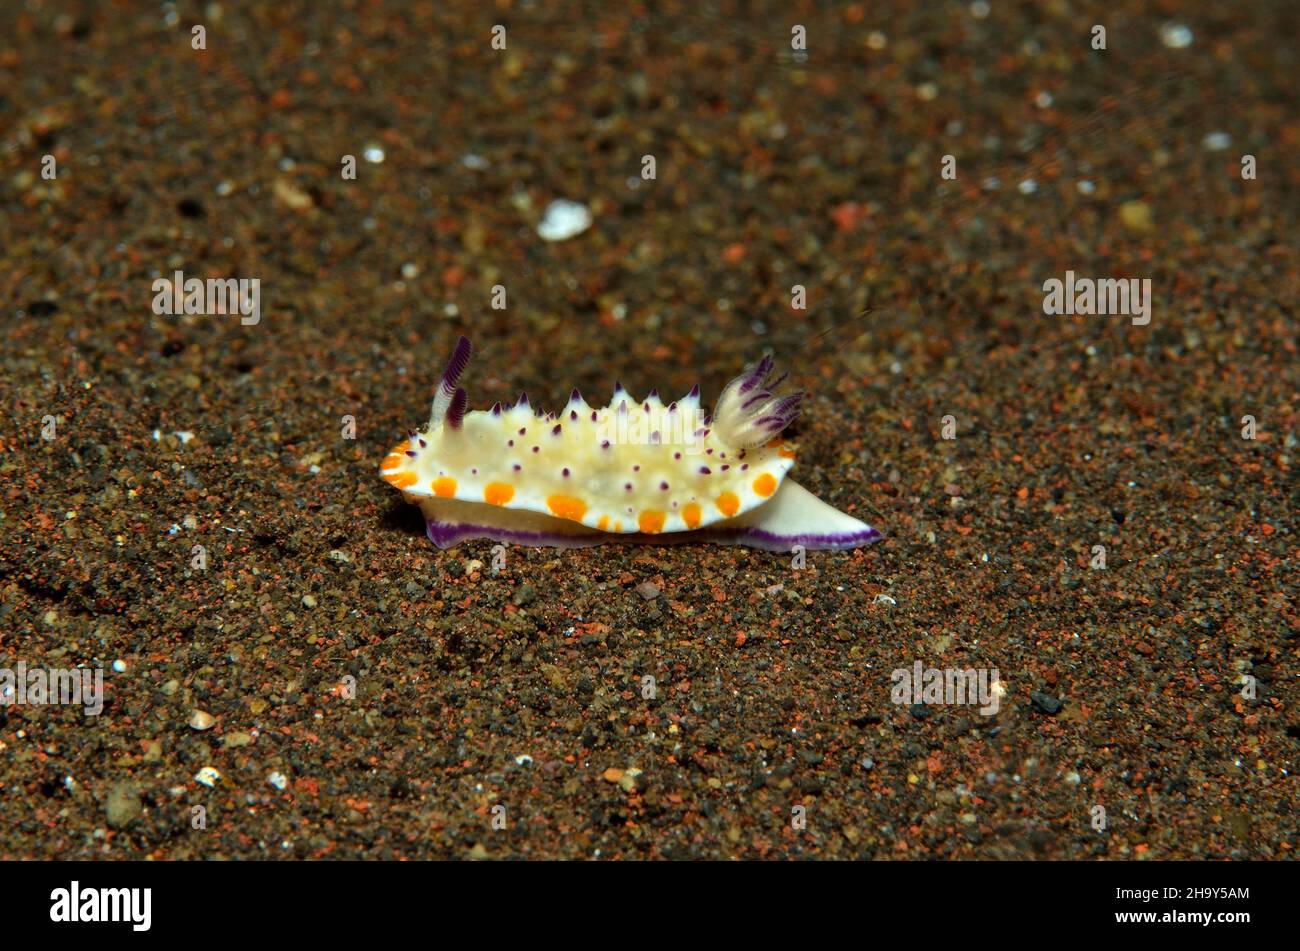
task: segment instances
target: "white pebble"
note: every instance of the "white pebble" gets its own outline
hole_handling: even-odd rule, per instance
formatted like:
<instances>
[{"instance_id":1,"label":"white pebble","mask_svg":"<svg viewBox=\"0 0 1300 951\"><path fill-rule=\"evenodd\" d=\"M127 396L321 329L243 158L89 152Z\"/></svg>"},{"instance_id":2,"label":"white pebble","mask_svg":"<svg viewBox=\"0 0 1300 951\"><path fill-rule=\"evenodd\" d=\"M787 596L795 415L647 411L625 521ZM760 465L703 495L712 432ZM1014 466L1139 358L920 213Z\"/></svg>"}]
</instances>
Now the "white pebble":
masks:
<instances>
[{"instance_id":1,"label":"white pebble","mask_svg":"<svg viewBox=\"0 0 1300 951\"><path fill-rule=\"evenodd\" d=\"M216 782L221 778L221 774L218 770L211 766L204 766L194 777L195 781L210 788L215 786Z\"/></svg>"},{"instance_id":2,"label":"white pebble","mask_svg":"<svg viewBox=\"0 0 1300 951\"><path fill-rule=\"evenodd\" d=\"M542 219L537 228L538 234L544 240L553 242L566 240L580 234L591 226L593 220L590 210L583 204L563 199L559 199L550 203L544 211Z\"/></svg>"},{"instance_id":3,"label":"white pebble","mask_svg":"<svg viewBox=\"0 0 1300 951\"><path fill-rule=\"evenodd\" d=\"M112 667L113 671L119 673L124 673L126 670L126 663L120 659L113 661Z\"/></svg>"},{"instance_id":4,"label":"white pebble","mask_svg":"<svg viewBox=\"0 0 1300 951\"><path fill-rule=\"evenodd\" d=\"M384 150L379 146L375 144L370 144L365 147L363 151L363 156L367 162L374 164L381 164L385 158Z\"/></svg>"},{"instance_id":5,"label":"white pebble","mask_svg":"<svg viewBox=\"0 0 1300 951\"><path fill-rule=\"evenodd\" d=\"M1193 38L1193 32L1186 26L1179 23L1165 23L1160 29L1160 38L1163 45L1169 48L1184 48L1191 45Z\"/></svg>"},{"instance_id":6,"label":"white pebble","mask_svg":"<svg viewBox=\"0 0 1300 951\"><path fill-rule=\"evenodd\" d=\"M272 771L267 778L268 783L278 790L282 791L287 787L288 781L285 775L278 771Z\"/></svg>"},{"instance_id":7,"label":"white pebble","mask_svg":"<svg viewBox=\"0 0 1300 951\"><path fill-rule=\"evenodd\" d=\"M1221 151L1227 149L1231 142L1231 138L1229 134L1220 131L1216 131L1208 134L1203 138L1202 143L1207 150L1214 151Z\"/></svg>"}]
</instances>

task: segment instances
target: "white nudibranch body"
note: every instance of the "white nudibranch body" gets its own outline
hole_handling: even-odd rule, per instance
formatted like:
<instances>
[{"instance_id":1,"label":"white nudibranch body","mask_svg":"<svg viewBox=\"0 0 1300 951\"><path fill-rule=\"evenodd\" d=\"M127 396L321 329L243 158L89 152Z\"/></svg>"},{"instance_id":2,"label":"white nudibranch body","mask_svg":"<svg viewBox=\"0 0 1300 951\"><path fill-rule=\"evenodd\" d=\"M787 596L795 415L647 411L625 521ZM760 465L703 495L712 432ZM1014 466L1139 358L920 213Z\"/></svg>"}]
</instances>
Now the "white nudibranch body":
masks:
<instances>
[{"instance_id":1,"label":"white nudibranch body","mask_svg":"<svg viewBox=\"0 0 1300 951\"><path fill-rule=\"evenodd\" d=\"M786 476L794 461L795 447L780 436L797 414L802 394L781 394L782 377L772 382L770 357L752 366L725 388L712 417L702 416L698 386L680 400L665 405L656 392L637 401L619 385L605 408L591 408L576 390L561 412L544 414L531 407L525 394L512 406L467 413L468 394L456 385L472 353L470 342L462 336L437 388L429 424L395 447L381 462L380 476L422 507L430 539L442 549L476 537L527 545L573 547L620 540L636 542L715 541L775 550L856 548L881 538L879 531L821 502Z\"/></svg>"}]
</instances>

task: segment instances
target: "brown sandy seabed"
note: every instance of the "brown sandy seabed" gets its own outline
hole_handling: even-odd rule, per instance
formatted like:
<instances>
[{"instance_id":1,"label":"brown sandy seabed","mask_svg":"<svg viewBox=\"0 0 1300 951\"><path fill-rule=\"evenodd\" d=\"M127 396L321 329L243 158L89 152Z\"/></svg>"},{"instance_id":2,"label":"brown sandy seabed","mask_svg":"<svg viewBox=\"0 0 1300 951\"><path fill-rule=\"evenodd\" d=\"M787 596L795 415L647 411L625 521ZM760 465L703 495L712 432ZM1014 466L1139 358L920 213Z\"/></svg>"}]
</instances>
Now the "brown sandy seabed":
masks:
<instances>
[{"instance_id":1,"label":"brown sandy seabed","mask_svg":"<svg viewBox=\"0 0 1300 951\"><path fill-rule=\"evenodd\" d=\"M1179 6L1195 42L1170 50L1158 38L1174 4L997 4L980 20L963 4L643 11L311 3L183 9L170 26L151 4L6 4L0 44L0 177L4 338L0 435L0 665L108 667L104 715L30 705L0 711L0 856L9 857L1292 857L1297 847L1296 210L1295 7L1257 4ZM812 398L796 428L801 483L888 534L870 550L791 557L714 546L512 551L494 576L487 541L439 552L375 469L386 447L426 413L432 379L461 330L479 346L467 382L476 409L524 390L552 408L575 386L602 400L614 383L677 394L699 380L707 398L766 346L797 369ZM892 705L889 672L919 660L936 667L997 667L1009 692L994 718L963 707ZM1065 273L1152 278L1153 320L1043 316L1041 283ZM263 320L153 315L151 281L179 268L189 276L260 278ZM540 209L557 196L587 201L595 226L559 245L536 237ZM790 22L808 26L810 62L792 62L784 39ZM800 351L803 341L870 304L871 316ZM958 156L959 182L936 195L942 154ZM1111 25L1106 54L1087 48L1091 23ZM631 187L645 153L656 155L658 179ZM794 282L810 288L807 313L789 309ZM1239 178L1240 153L1257 155L1258 181ZM494 22L508 25L508 51L487 46ZM189 48L193 23L207 24L207 51ZM495 283L508 286L508 310L487 307ZM358 156L358 180L339 177L345 153ZM58 179L39 178L41 155L56 156ZM195 709L216 718L206 732L186 726ZM207 571L188 568L196 544L210 552ZM1106 546L1107 568L1090 570L1092 545ZM1240 697L1242 674L1257 678L1257 699ZM194 778L207 765L222 775L211 789Z\"/></svg>"}]
</instances>

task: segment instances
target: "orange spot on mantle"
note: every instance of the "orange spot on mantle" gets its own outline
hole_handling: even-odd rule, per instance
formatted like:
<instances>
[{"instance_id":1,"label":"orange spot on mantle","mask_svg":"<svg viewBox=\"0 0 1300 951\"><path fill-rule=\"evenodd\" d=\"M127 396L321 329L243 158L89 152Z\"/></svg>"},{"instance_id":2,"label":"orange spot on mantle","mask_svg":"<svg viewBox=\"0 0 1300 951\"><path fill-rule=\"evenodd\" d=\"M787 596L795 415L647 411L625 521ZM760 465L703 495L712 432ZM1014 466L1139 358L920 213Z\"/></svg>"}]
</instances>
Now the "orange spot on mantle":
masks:
<instances>
[{"instance_id":1,"label":"orange spot on mantle","mask_svg":"<svg viewBox=\"0 0 1300 951\"><path fill-rule=\"evenodd\" d=\"M694 529L698 527L701 521L702 515L701 509L699 505L695 503L690 503L682 508L682 517L689 529Z\"/></svg>"},{"instance_id":2,"label":"orange spot on mantle","mask_svg":"<svg viewBox=\"0 0 1300 951\"><path fill-rule=\"evenodd\" d=\"M783 439L778 438L771 441L767 447L776 451L781 458L791 459L795 458L796 454L792 445Z\"/></svg>"},{"instance_id":3,"label":"orange spot on mantle","mask_svg":"<svg viewBox=\"0 0 1300 951\"><path fill-rule=\"evenodd\" d=\"M385 480L394 486L400 489L407 489L414 485L418 482L418 477L415 472L403 471L384 476Z\"/></svg>"},{"instance_id":4,"label":"orange spot on mantle","mask_svg":"<svg viewBox=\"0 0 1300 951\"><path fill-rule=\"evenodd\" d=\"M642 532L651 534L662 532L665 520L665 513L661 511L651 510L646 510L640 514L638 522L639 527Z\"/></svg>"},{"instance_id":5,"label":"orange spot on mantle","mask_svg":"<svg viewBox=\"0 0 1300 951\"><path fill-rule=\"evenodd\" d=\"M487 503L500 506L506 505L514 496L515 490L513 486L505 483L494 482L486 485L484 491L484 498Z\"/></svg>"},{"instance_id":6,"label":"orange spot on mantle","mask_svg":"<svg viewBox=\"0 0 1300 951\"><path fill-rule=\"evenodd\" d=\"M580 522L587 509L586 503L577 498L561 495L552 495L547 498L547 504L551 511L558 517Z\"/></svg>"},{"instance_id":7,"label":"orange spot on mantle","mask_svg":"<svg viewBox=\"0 0 1300 951\"><path fill-rule=\"evenodd\" d=\"M763 473L754 480L752 487L755 493L764 497L770 497L777 487L777 483L774 477L769 473Z\"/></svg>"},{"instance_id":8,"label":"orange spot on mantle","mask_svg":"<svg viewBox=\"0 0 1300 951\"><path fill-rule=\"evenodd\" d=\"M434 481L432 486L435 496L446 498L454 497L457 488L457 484L455 479L448 477L440 477Z\"/></svg>"},{"instance_id":9,"label":"orange spot on mantle","mask_svg":"<svg viewBox=\"0 0 1300 951\"><path fill-rule=\"evenodd\" d=\"M734 493L728 492L724 492L716 498L716 504L718 508L724 516L729 517L734 516L739 509L740 504L739 499Z\"/></svg>"}]
</instances>

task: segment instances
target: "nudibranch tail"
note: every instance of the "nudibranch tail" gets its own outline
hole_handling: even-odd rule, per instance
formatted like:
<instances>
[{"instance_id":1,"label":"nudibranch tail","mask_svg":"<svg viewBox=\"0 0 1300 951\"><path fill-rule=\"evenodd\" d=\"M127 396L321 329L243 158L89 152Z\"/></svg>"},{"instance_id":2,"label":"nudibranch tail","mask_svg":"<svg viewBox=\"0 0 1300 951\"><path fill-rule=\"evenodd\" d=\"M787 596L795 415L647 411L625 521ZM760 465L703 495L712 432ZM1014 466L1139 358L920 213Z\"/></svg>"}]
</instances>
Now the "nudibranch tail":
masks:
<instances>
[{"instance_id":1,"label":"nudibranch tail","mask_svg":"<svg viewBox=\"0 0 1300 951\"><path fill-rule=\"evenodd\" d=\"M770 381L774 366L771 356L766 356L728 384L719 399L712 417L712 425L721 441L736 448L749 449L766 444L788 427L798 415L803 393L783 394L779 390L786 378L786 373Z\"/></svg>"},{"instance_id":2,"label":"nudibranch tail","mask_svg":"<svg viewBox=\"0 0 1300 951\"><path fill-rule=\"evenodd\" d=\"M769 502L733 519L718 524L708 531L704 540L733 543L766 550L785 552L801 547L807 550L845 550L865 546L883 538L877 529L825 503L788 477Z\"/></svg>"}]
</instances>

